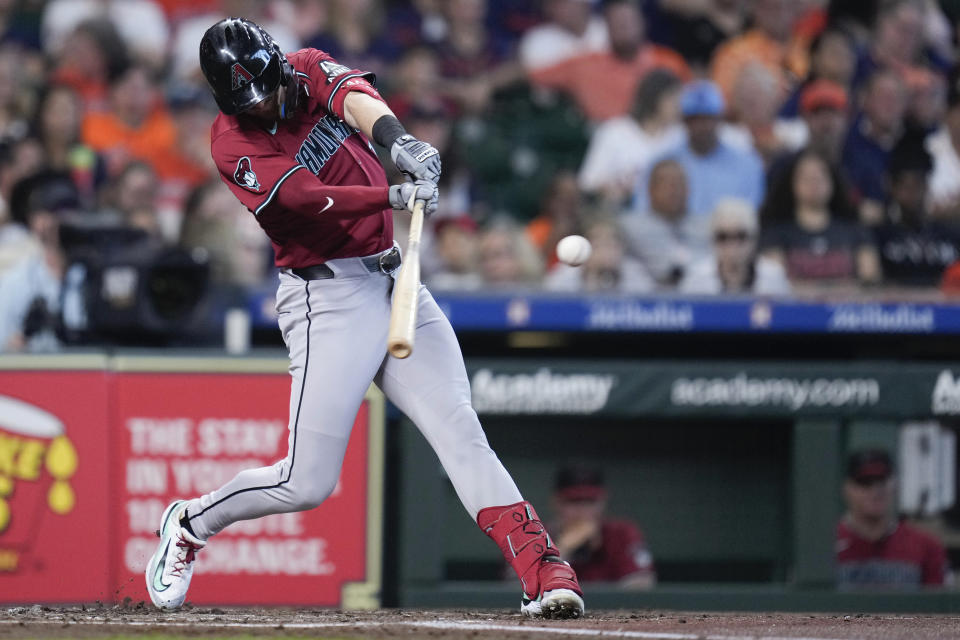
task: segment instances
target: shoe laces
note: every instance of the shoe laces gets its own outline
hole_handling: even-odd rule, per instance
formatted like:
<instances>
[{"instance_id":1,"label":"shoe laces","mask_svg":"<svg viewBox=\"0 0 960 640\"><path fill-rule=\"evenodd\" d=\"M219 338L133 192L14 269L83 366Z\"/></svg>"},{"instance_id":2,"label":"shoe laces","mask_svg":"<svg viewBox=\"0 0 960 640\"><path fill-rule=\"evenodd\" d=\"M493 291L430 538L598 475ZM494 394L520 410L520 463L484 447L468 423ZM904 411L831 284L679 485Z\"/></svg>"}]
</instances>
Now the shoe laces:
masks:
<instances>
[{"instance_id":1,"label":"shoe laces","mask_svg":"<svg viewBox=\"0 0 960 640\"><path fill-rule=\"evenodd\" d=\"M195 560L196 554L202 547L191 542L180 535L175 545L184 551L177 551L175 562L170 574L181 576L182 572L188 570Z\"/></svg>"}]
</instances>

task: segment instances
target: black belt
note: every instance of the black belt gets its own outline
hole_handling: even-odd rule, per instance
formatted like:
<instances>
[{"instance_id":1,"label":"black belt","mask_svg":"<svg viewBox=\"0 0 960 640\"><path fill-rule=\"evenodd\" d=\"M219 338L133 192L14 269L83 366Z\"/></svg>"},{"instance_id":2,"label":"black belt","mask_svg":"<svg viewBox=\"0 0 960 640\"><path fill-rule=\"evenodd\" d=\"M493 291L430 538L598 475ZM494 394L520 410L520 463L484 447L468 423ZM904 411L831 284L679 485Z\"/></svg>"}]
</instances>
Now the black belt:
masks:
<instances>
[{"instance_id":1,"label":"black belt","mask_svg":"<svg viewBox=\"0 0 960 640\"><path fill-rule=\"evenodd\" d=\"M392 274L400 266L401 258L399 250L395 246L390 250L381 254L359 258L368 272L373 273L381 272L387 274ZM289 271L304 280L312 280L331 279L335 277L333 270L325 264L319 264L306 267L294 268Z\"/></svg>"}]
</instances>

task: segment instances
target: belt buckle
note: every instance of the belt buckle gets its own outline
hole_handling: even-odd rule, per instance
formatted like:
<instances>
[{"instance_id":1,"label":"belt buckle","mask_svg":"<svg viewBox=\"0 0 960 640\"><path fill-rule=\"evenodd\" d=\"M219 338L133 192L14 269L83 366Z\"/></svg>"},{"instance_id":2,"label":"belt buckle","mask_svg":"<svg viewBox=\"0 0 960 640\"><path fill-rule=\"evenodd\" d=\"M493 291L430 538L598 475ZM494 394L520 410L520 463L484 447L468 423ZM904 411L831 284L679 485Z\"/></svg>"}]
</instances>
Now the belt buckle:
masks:
<instances>
[{"instance_id":1,"label":"belt buckle","mask_svg":"<svg viewBox=\"0 0 960 640\"><path fill-rule=\"evenodd\" d=\"M398 269L401 263L400 255L397 247L393 247L391 250L383 254L379 258L379 270L385 274L391 275Z\"/></svg>"}]
</instances>

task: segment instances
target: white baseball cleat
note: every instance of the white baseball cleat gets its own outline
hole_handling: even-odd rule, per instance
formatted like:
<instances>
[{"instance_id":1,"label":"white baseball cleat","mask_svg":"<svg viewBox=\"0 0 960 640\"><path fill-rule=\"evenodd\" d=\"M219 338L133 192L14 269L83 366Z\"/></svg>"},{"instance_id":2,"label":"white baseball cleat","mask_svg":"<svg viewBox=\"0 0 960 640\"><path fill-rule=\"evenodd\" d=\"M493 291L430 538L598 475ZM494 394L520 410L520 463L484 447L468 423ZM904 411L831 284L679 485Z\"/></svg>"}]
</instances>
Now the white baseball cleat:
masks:
<instances>
[{"instance_id":1,"label":"white baseball cleat","mask_svg":"<svg viewBox=\"0 0 960 640\"><path fill-rule=\"evenodd\" d=\"M179 523L187 504L185 500L178 500L169 505L162 515L160 527L157 533L161 540L159 547L150 560L145 571L146 585L152 602L160 609L177 609L184 603L193 571L196 552L203 548L206 543L198 539Z\"/></svg>"},{"instance_id":2,"label":"white baseball cleat","mask_svg":"<svg viewBox=\"0 0 960 640\"><path fill-rule=\"evenodd\" d=\"M580 595L569 589L556 589L546 592L539 598L534 600L524 596L521 603L521 613L527 617L553 619L566 619L582 617L584 612L584 602Z\"/></svg>"},{"instance_id":3,"label":"white baseball cleat","mask_svg":"<svg viewBox=\"0 0 960 640\"><path fill-rule=\"evenodd\" d=\"M563 588L545 592L540 602L541 610L541 616L550 619L556 619L579 618L583 616L584 610L584 602L580 595L569 589L561 589Z\"/></svg>"},{"instance_id":4,"label":"white baseball cleat","mask_svg":"<svg viewBox=\"0 0 960 640\"><path fill-rule=\"evenodd\" d=\"M570 565L558 556L546 556L541 559L538 571L542 592L537 598L531 598L524 593L521 602L521 612L528 617L558 619L581 618L584 613L584 603L575 573Z\"/></svg>"}]
</instances>

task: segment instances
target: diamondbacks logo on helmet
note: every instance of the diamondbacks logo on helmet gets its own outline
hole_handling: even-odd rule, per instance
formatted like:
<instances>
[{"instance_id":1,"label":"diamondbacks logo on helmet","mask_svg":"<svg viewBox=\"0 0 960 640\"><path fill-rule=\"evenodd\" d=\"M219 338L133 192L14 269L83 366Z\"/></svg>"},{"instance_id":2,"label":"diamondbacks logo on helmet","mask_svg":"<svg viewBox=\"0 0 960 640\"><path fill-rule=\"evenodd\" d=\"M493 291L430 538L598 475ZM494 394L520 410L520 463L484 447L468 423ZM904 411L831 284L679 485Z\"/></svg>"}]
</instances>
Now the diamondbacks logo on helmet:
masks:
<instances>
[{"instance_id":1,"label":"diamondbacks logo on helmet","mask_svg":"<svg viewBox=\"0 0 960 640\"><path fill-rule=\"evenodd\" d=\"M240 186L254 192L260 192L261 186L255 173L252 169L250 158L243 156L238 162L234 177L235 182Z\"/></svg>"},{"instance_id":2,"label":"diamondbacks logo on helmet","mask_svg":"<svg viewBox=\"0 0 960 640\"><path fill-rule=\"evenodd\" d=\"M236 90L241 88L250 82L254 76L245 68L239 63L234 63L232 67L232 89Z\"/></svg>"}]
</instances>

